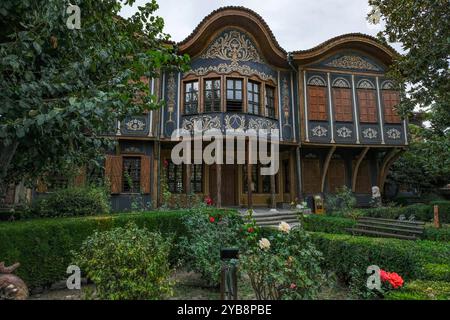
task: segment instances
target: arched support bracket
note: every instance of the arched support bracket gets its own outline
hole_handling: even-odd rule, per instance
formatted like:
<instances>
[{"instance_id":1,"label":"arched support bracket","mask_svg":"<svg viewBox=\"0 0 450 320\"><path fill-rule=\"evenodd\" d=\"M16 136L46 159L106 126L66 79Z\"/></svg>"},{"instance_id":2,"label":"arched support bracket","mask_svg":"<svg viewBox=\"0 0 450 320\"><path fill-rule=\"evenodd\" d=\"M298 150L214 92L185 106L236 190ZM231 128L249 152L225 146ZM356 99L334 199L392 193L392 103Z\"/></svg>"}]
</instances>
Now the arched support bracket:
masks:
<instances>
[{"instance_id":1,"label":"arched support bracket","mask_svg":"<svg viewBox=\"0 0 450 320\"><path fill-rule=\"evenodd\" d=\"M356 185L359 168L362 162L370 148L369 147L365 147L358 157L357 161L352 173L352 192L356 192Z\"/></svg>"},{"instance_id":2,"label":"arched support bracket","mask_svg":"<svg viewBox=\"0 0 450 320\"><path fill-rule=\"evenodd\" d=\"M404 151L403 149L393 149L384 157L383 162L378 177L378 187L380 188L380 192L383 192L384 188L384 186L389 170L390 166L397 160Z\"/></svg>"},{"instance_id":3,"label":"arched support bracket","mask_svg":"<svg viewBox=\"0 0 450 320\"><path fill-rule=\"evenodd\" d=\"M332 156L334 153L336 149L336 146L333 146L329 151L328 153L322 169L321 189L322 194L324 191L326 175L327 175L328 169Z\"/></svg>"}]
</instances>

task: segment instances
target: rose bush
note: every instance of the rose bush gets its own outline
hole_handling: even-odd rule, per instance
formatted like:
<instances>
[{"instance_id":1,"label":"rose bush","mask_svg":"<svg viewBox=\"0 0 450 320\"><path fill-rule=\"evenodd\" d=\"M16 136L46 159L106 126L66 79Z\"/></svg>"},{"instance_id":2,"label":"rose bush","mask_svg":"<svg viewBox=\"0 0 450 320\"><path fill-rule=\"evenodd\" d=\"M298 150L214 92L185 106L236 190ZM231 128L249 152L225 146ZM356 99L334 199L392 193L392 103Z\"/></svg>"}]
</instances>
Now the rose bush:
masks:
<instances>
[{"instance_id":1,"label":"rose bush","mask_svg":"<svg viewBox=\"0 0 450 320\"><path fill-rule=\"evenodd\" d=\"M280 223L279 228L266 237L255 239L252 237L247 240L248 245L240 256L240 265L242 270L248 274L253 289L257 298L262 300L295 299L311 299L315 297L324 279L319 265L322 258L321 253L314 247L305 231L299 226L292 228L286 223Z\"/></svg>"}]
</instances>

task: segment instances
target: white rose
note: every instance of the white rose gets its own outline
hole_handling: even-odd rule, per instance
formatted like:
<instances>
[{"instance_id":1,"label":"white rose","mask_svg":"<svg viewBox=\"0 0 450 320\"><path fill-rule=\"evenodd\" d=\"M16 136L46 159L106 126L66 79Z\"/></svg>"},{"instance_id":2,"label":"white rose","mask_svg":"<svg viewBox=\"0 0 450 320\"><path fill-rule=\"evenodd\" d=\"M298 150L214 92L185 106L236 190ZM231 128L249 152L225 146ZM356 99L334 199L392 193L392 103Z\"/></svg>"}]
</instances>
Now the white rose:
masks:
<instances>
[{"instance_id":1,"label":"white rose","mask_svg":"<svg viewBox=\"0 0 450 320\"><path fill-rule=\"evenodd\" d=\"M267 238L263 238L259 240L259 246L262 250L266 250L270 249L270 245L271 245L269 240Z\"/></svg>"},{"instance_id":2,"label":"white rose","mask_svg":"<svg viewBox=\"0 0 450 320\"><path fill-rule=\"evenodd\" d=\"M279 230L286 233L289 233L290 229L291 231L291 226L285 222L284 221L280 223L278 227Z\"/></svg>"}]
</instances>

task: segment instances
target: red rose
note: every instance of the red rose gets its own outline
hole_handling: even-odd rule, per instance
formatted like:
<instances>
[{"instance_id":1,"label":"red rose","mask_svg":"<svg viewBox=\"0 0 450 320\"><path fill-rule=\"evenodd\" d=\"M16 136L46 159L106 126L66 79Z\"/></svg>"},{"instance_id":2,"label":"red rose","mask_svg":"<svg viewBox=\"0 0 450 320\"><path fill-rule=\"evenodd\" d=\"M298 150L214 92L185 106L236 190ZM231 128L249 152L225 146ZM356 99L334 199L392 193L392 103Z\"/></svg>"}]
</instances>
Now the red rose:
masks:
<instances>
[{"instance_id":1,"label":"red rose","mask_svg":"<svg viewBox=\"0 0 450 320\"><path fill-rule=\"evenodd\" d=\"M250 227L246 230L250 233L253 233L254 232L254 228L252 227Z\"/></svg>"},{"instance_id":2,"label":"red rose","mask_svg":"<svg viewBox=\"0 0 450 320\"><path fill-rule=\"evenodd\" d=\"M209 221L212 223L215 222L215 218L213 217L209 217Z\"/></svg>"},{"instance_id":3,"label":"red rose","mask_svg":"<svg viewBox=\"0 0 450 320\"><path fill-rule=\"evenodd\" d=\"M395 290L396 289L400 287L403 286L404 281L401 276L394 272L391 272L389 276L389 282Z\"/></svg>"},{"instance_id":4,"label":"red rose","mask_svg":"<svg viewBox=\"0 0 450 320\"><path fill-rule=\"evenodd\" d=\"M168 160L164 160L164 164L163 164L165 168L167 168L169 164Z\"/></svg>"},{"instance_id":5,"label":"red rose","mask_svg":"<svg viewBox=\"0 0 450 320\"><path fill-rule=\"evenodd\" d=\"M210 206L213 205L213 201L208 195L205 199L205 203Z\"/></svg>"},{"instance_id":6,"label":"red rose","mask_svg":"<svg viewBox=\"0 0 450 320\"><path fill-rule=\"evenodd\" d=\"M295 283L291 283L290 288L291 289L295 289L297 287Z\"/></svg>"},{"instance_id":7,"label":"red rose","mask_svg":"<svg viewBox=\"0 0 450 320\"><path fill-rule=\"evenodd\" d=\"M389 273L381 269L380 270L380 277L381 281L385 282L389 280Z\"/></svg>"}]
</instances>

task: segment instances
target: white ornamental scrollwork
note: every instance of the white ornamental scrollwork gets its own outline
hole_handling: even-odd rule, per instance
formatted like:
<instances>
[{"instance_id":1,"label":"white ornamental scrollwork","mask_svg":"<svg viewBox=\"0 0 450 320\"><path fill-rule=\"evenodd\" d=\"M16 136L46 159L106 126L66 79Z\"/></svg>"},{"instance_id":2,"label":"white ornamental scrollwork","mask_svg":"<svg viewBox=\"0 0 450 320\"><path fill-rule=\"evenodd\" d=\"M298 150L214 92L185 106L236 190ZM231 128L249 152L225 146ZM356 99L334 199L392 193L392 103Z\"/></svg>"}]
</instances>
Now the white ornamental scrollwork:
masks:
<instances>
[{"instance_id":1,"label":"white ornamental scrollwork","mask_svg":"<svg viewBox=\"0 0 450 320\"><path fill-rule=\"evenodd\" d=\"M231 114L233 115L226 115L224 119L225 125L225 129L229 130L233 130L242 131L245 129L245 116L236 114Z\"/></svg>"},{"instance_id":2,"label":"white ornamental scrollwork","mask_svg":"<svg viewBox=\"0 0 450 320\"><path fill-rule=\"evenodd\" d=\"M327 134L328 130L326 128L319 125L310 130L312 131L312 134L313 136L322 137L327 136Z\"/></svg>"},{"instance_id":3,"label":"white ornamental scrollwork","mask_svg":"<svg viewBox=\"0 0 450 320\"><path fill-rule=\"evenodd\" d=\"M360 69L367 70L380 71L380 69L376 66L367 61L361 57L357 56L353 56L347 55L335 59L327 63L326 62L326 66L338 68L349 69Z\"/></svg>"},{"instance_id":4,"label":"white ornamental scrollwork","mask_svg":"<svg viewBox=\"0 0 450 320\"><path fill-rule=\"evenodd\" d=\"M250 118L248 125L248 129L252 129L257 131L260 130L269 130L274 129L272 130L278 129L277 124L274 122L270 120L266 119L256 119L252 118L251 120Z\"/></svg>"},{"instance_id":5,"label":"white ornamental scrollwork","mask_svg":"<svg viewBox=\"0 0 450 320\"><path fill-rule=\"evenodd\" d=\"M247 65L229 64L223 63L216 66L213 65L205 67L199 67L195 69L189 71L184 74L184 76L192 75L199 76L203 76L211 72L215 72L221 74L228 74L233 72L237 72L245 76L251 76L256 75L265 81L270 80L275 83L277 82L274 76L266 74L257 70L253 69Z\"/></svg>"},{"instance_id":6,"label":"white ornamental scrollwork","mask_svg":"<svg viewBox=\"0 0 450 320\"><path fill-rule=\"evenodd\" d=\"M313 76L308 80L307 84L309 85L316 86L326 86L326 82L325 81L322 77L318 76Z\"/></svg>"},{"instance_id":7,"label":"white ornamental scrollwork","mask_svg":"<svg viewBox=\"0 0 450 320\"><path fill-rule=\"evenodd\" d=\"M244 34L236 30L232 30L226 32L219 37L215 39L213 43L208 47L205 53L201 55L201 58L218 58L224 60L232 61L232 64L236 64L240 61L250 61L263 63L263 60L250 39Z\"/></svg>"},{"instance_id":8,"label":"white ornamental scrollwork","mask_svg":"<svg viewBox=\"0 0 450 320\"><path fill-rule=\"evenodd\" d=\"M126 123L126 127L128 131L143 131L145 128L145 122L141 120L137 119L132 119L127 122Z\"/></svg>"},{"instance_id":9,"label":"white ornamental scrollwork","mask_svg":"<svg viewBox=\"0 0 450 320\"><path fill-rule=\"evenodd\" d=\"M389 139L397 140L401 138L401 132L398 130L394 128L392 128L387 131L387 135Z\"/></svg>"},{"instance_id":10,"label":"white ornamental scrollwork","mask_svg":"<svg viewBox=\"0 0 450 320\"><path fill-rule=\"evenodd\" d=\"M352 132L353 131L348 128L344 126L344 127L339 128L337 131L338 136L343 138L347 138L351 137L352 133Z\"/></svg>"},{"instance_id":11,"label":"white ornamental scrollwork","mask_svg":"<svg viewBox=\"0 0 450 320\"><path fill-rule=\"evenodd\" d=\"M367 128L362 131L363 135L364 138L371 139L376 139L378 135L378 131L372 128Z\"/></svg>"},{"instance_id":12,"label":"white ornamental scrollwork","mask_svg":"<svg viewBox=\"0 0 450 320\"><path fill-rule=\"evenodd\" d=\"M193 131L194 130L198 131L217 130L221 130L221 122L219 117L217 116L199 116L195 117L191 117L183 120L182 127L182 129L189 131Z\"/></svg>"},{"instance_id":13,"label":"white ornamental scrollwork","mask_svg":"<svg viewBox=\"0 0 450 320\"><path fill-rule=\"evenodd\" d=\"M364 80L360 80L357 85L357 88L366 89L375 89L375 87L371 81L366 79L362 79Z\"/></svg>"}]
</instances>

